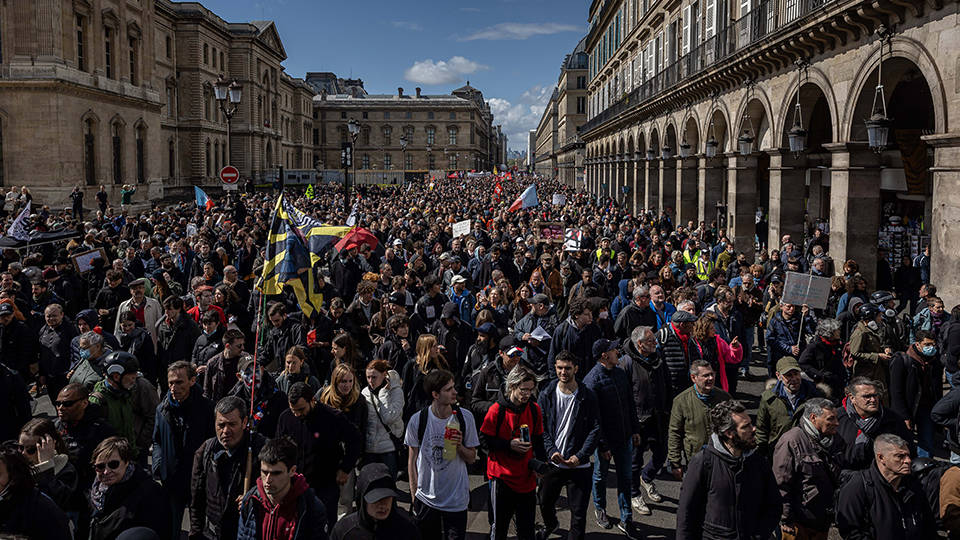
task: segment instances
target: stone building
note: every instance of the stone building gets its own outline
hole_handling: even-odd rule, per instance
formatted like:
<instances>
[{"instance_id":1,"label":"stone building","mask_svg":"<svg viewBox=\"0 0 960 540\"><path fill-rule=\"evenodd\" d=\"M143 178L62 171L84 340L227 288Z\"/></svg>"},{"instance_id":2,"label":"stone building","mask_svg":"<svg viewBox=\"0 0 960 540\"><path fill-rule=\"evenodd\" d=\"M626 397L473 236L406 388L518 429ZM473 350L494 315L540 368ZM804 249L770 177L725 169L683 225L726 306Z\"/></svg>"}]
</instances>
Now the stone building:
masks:
<instances>
[{"instance_id":1,"label":"stone building","mask_svg":"<svg viewBox=\"0 0 960 540\"><path fill-rule=\"evenodd\" d=\"M558 125L558 91L555 87L546 105L536 130L536 151L535 172L547 178L554 178L557 174Z\"/></svg>"},{"instance_id":2,"label":"stone building","mask_svg":"<svg viewBox=\"0 0 960 540\"><path fill-rule=\"evenodd\" d=\"M589 118L579 134L586 144L588 187L595 193L622 197L621 186L630 186L626 201L631 210L673 211L678 222L721 220L739 250L752 250L758 209L769 216L769 246L778 248L781 236L788 233L796 242L816 226L830 231L830 253L835 260L856 259L872 287L875 283L879 244L890 249L892 266L930 242L933 280L950 306L960 301L960 253L948 246L960 243L960 134L954 127L960 119L960 68L956 52L960 42L957 4L911 0L880 0L870 3L848 0L797 2L786 0L680 0L676 2L651 2L647 0L593 0L586 46L589 56Z\"/></svg>"},{"instance_id":3,"label":"stone building","mask_svg":"<svg viewBox=\"0 0 960 540\"><path fill-rule=\"evenodd\" d=\"M491 170L503 152L499 127L492 124L493 115L481 92L468 84L446 95L422 94L420 87L412 95L399 88L396 94L369 94L362 90L362 80L358 89L348 93L329 94L327 86L320 85L321 92L313 98L314 114L312 138L316 149L317 166L324 169L339 169L342 142L351 141L347 123L353 119L361 124L354 150L354 164L361 180L371 175L362 171L398 171L389 177L396 179L401 170L411 179L420 178L429 171L446 170Z\"/></svg>"},{"instance_id":4,"label":"stone building","mask_svg":"<svg viewBox=\"0 0 960 540\"><path fill-rule=\"evenodd\" d=\"M537 172L548 177L556 177L565 184L575 187L578 177L583 184L584 145L578 134L579 128L586 121L587 89L587 72L588 58L585 50L586 36L578 44L572 53L565 56L561 68L557 84L545 109L536 132Z\"/></svg>"}]
</instances>

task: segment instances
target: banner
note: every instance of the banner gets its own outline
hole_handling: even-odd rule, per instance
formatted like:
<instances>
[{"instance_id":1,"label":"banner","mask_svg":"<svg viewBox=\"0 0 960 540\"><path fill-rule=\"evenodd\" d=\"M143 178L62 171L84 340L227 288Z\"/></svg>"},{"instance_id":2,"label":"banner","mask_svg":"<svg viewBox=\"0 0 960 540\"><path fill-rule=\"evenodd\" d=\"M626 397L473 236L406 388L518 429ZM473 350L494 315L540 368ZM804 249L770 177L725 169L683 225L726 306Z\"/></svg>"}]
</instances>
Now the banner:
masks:
<instances>
[{"instance_id":1,"label":"banner","mask_svg":"<svg viewBox=\"0 0 960 540\"><path fill-rule=\"evenodd\" d=\"M579 251L581 247L582 235L582 231L577 228L566 228L564 234L564 251Z\"/></svg>"},{"instance_id":2,"label":"banner","mask_svg":"<svg viewBox=\"0 0 960 540\"><path fill-rule=\"evenodd\" d=\"M812 309L825 309L831 290L831 277L820 277L794 272L787 272L783 291L782 302L791 304L800 305L806 304Z\"/></svg>"},{"instance_id":3,"label":"banner","mask_svg":"<svg viewBox=\"0 0 960 540\"><path fill-rule=\"evenodd\" d=\"M470 235L469 234L471 230L471 220L467 219L453 224L452 229L453 237L456 238L462 236Z\"/></svg>"}]
</instances>

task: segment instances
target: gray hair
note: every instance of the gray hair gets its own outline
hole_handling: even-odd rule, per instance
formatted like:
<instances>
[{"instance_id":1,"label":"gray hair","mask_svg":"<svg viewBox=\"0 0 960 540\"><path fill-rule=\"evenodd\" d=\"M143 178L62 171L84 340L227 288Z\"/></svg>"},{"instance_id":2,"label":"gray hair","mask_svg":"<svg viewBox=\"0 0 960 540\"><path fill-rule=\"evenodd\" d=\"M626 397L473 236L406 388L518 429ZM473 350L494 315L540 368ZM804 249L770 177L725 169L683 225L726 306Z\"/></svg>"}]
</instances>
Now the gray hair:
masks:
<instances>
[{"instance_id":1,"label":"gray hair","mask_svg":"<svg viewBox=\"0 0 960 540\"><path fill-rule=\"evenodd\" d=\"M80 336L80 341L84 341L90 346L95 346L103 344L103 339L102 335L96 332L92 331L88 331Z\"/></svg>"},{"instance_id":2,"label":"gray hair","mask_svg":"<svg viewBox=\"0 0 960 540\"><path fill-rule=\"evenodd\" d=\"M829 399L816 397L818 398L811 398L804 403L805 413L807 415L821 416L826 411L831 410L835 410L836 406Z\"/></svg>"},{"instance_id":3,"label":"gray hair","mask_svg":"<svg viewBox=\"0 0 960 540\"><path fill-rule=\"evenodd\" d=\"M247 407L244 400L237 396L226 396L218 401L215 408L215 412L223 416L225 416L236 410L240 412L241 418L245 417Z\"/></svg>"},{"instance_id":4,"label":"gray hair","mask_svg":"<svg viewBox=\"0 0 960 540\"><path fill-rule=\"evenodd\" d=\"M635 301L640 299L641 297L649 294L649 288L646 286L640 286L633 289L633 298Z\"/></svg>"},{"instance_id":5,"label":"gray hair","mask_svg":"<svg viewBox=\"0 0 960 540\"><path fill-rule=\"evenodd\" d=\"M907 441L897 435L890 433L884 433L877 436L874 440L874 453L879 454L889 447L902 448L909 448Z\"/></svg>"},{"instance_id":6,"label":"gray hair","mask_svg":"<svg viewBox=\"0 0 960 540\"><path fill-rule=\"evenodd\" d=\"M691 362L689 370L690 375L697 375L700 368L707 368L713 371L713 366L708 362L704 360L696 360Z\"/></svg>"},{"instance_id":7,"label":"gray hair","mask_svg":"<svg viewBox=\"0 0 960 540\"><path fill-rule=\"evenodd\" d=\"M860 386L870 386L882 394L886 390L882 382L863 376L855 376L850 382L846 388L846 393L851 396L858 395L860 394L855 389Z\"/></svg>"},{"instance_id":8,"label":"gray hair","mask_svg":"<svg viewBox=\"0 0 960 540\"><path fill-rule=\"evenodd\" d=\"M534 372L522 364L517 364L507 375L504 383L508 395L526 381L532 381L536 382L536 376Z\"/></svg>"},{"instance_id":9,"label":"gray hair","mask_svg":"<svg viewBox=\"0 0 960 540\"><path fill-rule=\"evenodd\" d=\"M686 311L685 307L693 307L695 312L696 304L691 300L683 300L676 306L677 310L679 310Z\"/></svg>"},{"instance_id":10,"label":"gray hair","mask_svg":"<svg viewBox=\"0 0 960 540\"><path fill-rule=\"evenodd\" d=\"M646 326L637 326L631 333L631 341L634 343L638 343L645 339L648 336L646 335L654 333L652 327Z\"/></svg>"},{"instance_id":11,"label":"gray hair","mask_svg":"<svg viewBox=\"0 0 960 540\"><path fill-rule=\"evenodd\" d=\"M817 325L815 334L819 337L827 338L840 329L841 325L836 319L830 318L824 318L819 321Z\"/></svg>"}]
</instances>

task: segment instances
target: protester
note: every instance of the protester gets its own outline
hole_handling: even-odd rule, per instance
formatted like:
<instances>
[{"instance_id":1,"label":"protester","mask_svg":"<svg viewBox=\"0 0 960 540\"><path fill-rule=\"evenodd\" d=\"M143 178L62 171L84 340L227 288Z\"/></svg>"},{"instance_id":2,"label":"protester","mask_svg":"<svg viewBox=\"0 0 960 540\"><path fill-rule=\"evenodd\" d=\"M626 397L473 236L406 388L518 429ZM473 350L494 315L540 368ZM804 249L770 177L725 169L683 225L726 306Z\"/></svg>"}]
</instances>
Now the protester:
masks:
<instances>
[{"instance_id":1,"label":"protester","mask_svg":"<svg viewBox=\"0 0 960 540\"><path fill-rule=\"evenodd\" d=\"M56 540L71 540L72 534L66 515L51 498L42 492L35 481L32 467L26 456L22 455L18 448L12 445L5 445L0 448L0 492L3 496L0 500L0 535L5 536L29 537Z\"/></svg>"},{"instance_id":2,"label":"protester","mask_svg":"<svg viewBox=\"0 0 960 540\"><path fill-rule=\"evenodd\" d=\"M715 386L715 372L712 366L704 360L696 360L690 365L689 375L692 385L681 392L673 399L670 415L667 445L667 458L674 478L679 480L685 475L685 468L689 466L690 461L709 440L709 411L713 407L732 398L727 393Z\"/></svg>"},{"instance_id":3,"label":"protester","mask_svg":"<svg viewBox=\"0 0 960 540\"><path fill-rule=\"evenodd\" d=\"M372 463L366 465L360 470L357 481L356 500L357 511L339 520L330 533L331 540L359 540L397 538L404 538L414 540L421 538L420 531L409 514L396 505L400 492L396 489L392 474L386 464Z\"/></svg>"},{"instance_id":4,"label":"protester","mask_svg":"<svg viewBox=\"0 0 960 540\"><path fill-rule=\"evenodd\" d=\"M770 457L780 437L794 425L796 413L808 399L821 396L821 392L815 387L813 383L802 378L801 371L796 359L791 356L785 356L778 360L776 368L777 382L761 394L759 407L757 412L756 435L759 452Z\"/></svg>"},{"instance_id":5,"label":"protester","mask_svg":"<svg viewBox=\"0 0 960 540\"><path fill-rule=\"evenodd\" d=\"M390 368L385 360L380 359L369 362L366 369L366 385L360 393L367 403L367 415L364 437L364 463L382 463L386 465L392 479L396 479L399 468L398 453L403 449L403 425L402 416L404 400L399 374Z\"/></svg>"}]
</instances>

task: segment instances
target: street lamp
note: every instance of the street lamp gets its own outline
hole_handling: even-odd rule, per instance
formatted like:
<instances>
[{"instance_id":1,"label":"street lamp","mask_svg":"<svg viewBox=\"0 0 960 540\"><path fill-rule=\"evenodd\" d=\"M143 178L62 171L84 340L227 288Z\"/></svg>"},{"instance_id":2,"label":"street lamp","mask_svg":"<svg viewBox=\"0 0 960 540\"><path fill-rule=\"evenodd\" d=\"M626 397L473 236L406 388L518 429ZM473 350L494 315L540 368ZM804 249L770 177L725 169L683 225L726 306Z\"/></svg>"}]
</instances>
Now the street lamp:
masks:
<instances>
[{"instance_id":1,"label":"street lamp","mask_svg":"<svg viewBox=\"0 0 960 540\"><path fill-rule=\"evenodd\" d=\"M405 179L406 166L405 155L406 149L409 142L406 137L406 133L400 136L399 140L401 148L402 157L403 163L402 167L404 179Z\"/></svg>"},{"instance_id":2,"label":"street lamp","mask_svg":"<svg viewBox=\"0 0 960 540\"><path fill-rule=\"evenodd\" d=\"M799 157L805 150L807 132L803 129L802 120L802 114L800 102L800 91L803 83L802 77L806 72L807 62L803 59L799 59L795 62L800 72L798 80L797 96L794 115L795 119L793 127L788 131L788 139L789 147L795 159Z\"/></svg>"},{"instance_id":3,"label":"street lamp","mask_svg":"<svg viewBox=\"0 0 960 540\"><path fill-rule=\"evenodd\" d=\"M880 56L877 70L878 74L870 118L864 122L867 130L869 147L875 152L880 153L887 147L891 128L893 122L887 115L882 78L883 46L890 41L893 32L882 25L877 31L881 41ZM880 108L876 107L879 98Z\"/></svg>"},{"instance_id":4,"label":"street lamp","mask_svg":"<svg viewBox=\"0 0 960 540\"><path fill-rule=\"evenodd\" d=\"M349 204L350 194L349 182L347 173L349 168L353 168L355 179L355 161L353 158L353 149L361 129L360 123L355 119L350 119L347 125L348 131L351 137L351 142L343 143L342 158L342 163L344 167L344 214L349 215L350 208Z\"/></svg>"},{"instance_id":5,"label":"street lamp","mask_svg":"<svg viewBox=\"0 0 960 540\"><path fill-rule=\"evenodd\" d=\"M690 156L691 146L684 137L679 146L681 158L686 158Z\"/></svg>"},{"instance_id":6,"label":"street lamp","mask_svg":"<svg viewBox=\"0 0 960 540\"><path fill-rule=\"evenodd\" d=\"M242 96L242 85L235 80L228 83L221 74L214 85L215 97L221 111L227 119L227 161L232 161L231 144L231 122L232 118L237 112ZM224 164L226 167L229 163Z\"/></svg>"},{"instance_id":7,"label":"street lamp","mask_svg":"<svg viewBox=\"0 0 960 540\"><path fill-rule=\"evenodd\" d=\"M661 155L663 160L668 160L673 156L673 152L671 147L668 145L661 148Z\"/></svg>"}]
</instances>

